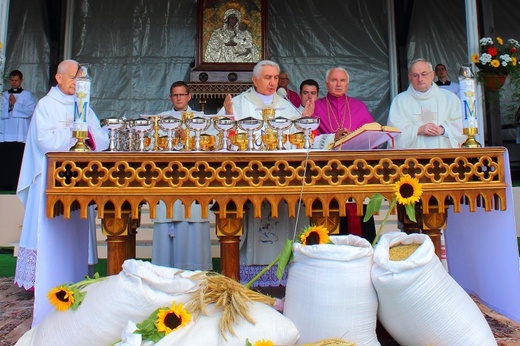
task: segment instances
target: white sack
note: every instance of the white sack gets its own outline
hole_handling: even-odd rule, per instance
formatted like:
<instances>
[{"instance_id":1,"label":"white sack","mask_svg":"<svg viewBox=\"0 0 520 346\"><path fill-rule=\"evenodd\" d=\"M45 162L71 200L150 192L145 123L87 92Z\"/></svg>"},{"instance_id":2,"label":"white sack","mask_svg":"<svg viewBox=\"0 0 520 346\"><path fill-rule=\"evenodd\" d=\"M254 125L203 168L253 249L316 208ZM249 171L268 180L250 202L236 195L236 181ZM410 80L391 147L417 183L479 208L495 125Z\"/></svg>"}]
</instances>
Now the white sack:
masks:
<instances>
[{"instance_id":1,"label":"white sack","mask_svg":"<svg viewBox=\"0 0 520 346\"><path fill-rule=\"evenodd\" d=\"M358 345L379 345L376 334L377 297L370 278L373 250L369 242L362 238L352 235L346 236L332 236L331 240L334 244L302 246L301 244L293 244L294 260L289 268L284 310L284 315L293 321L300 332L300 338L299 343L309 343L331 338L341 338L348 341L354 342Z\"/></svg>"},{"instance_id":2,"label":"white sack","mask_svg":"<svg viewBox=\"0 0 520 346\"><path fill-rule=\"evenodd\" d=\"M85 345L111 345L121 339L120 335L129 320L141 322L159 307L170 307L173 301L186 303L190 298L189 293L197 290L199 279L189 279L199 273L191 271L182 271L178 269L155 266L148 262L133 260L126 260L123 265L123 270L118 275L110 276L106 280L91 284L85 289L87 293L84 300L77 310L53 311L38 325L29 331L18 341L17 345L36 345L49 346L72 345L76 346Z\"/></svg>"},{"instance_id":3,"label":"white sack","mask_svg":"<svg viewBox=\"0 0 520 346\"><path fill-rule=\"evenodd\" d=\"M488 323L472 299L446 271L435 253L433 244L428 236L423 234L414 234L408 235L402 232L390 232L382 235L374 251L374 263L371 274L373 283L378 295L379 303L378 317L383 326L400 345L461 345L470 346L497 345ZM418 243L422 245L405 261L389 261L389 248L397 243L406 244Z\"/></svg>"}]
</instances>

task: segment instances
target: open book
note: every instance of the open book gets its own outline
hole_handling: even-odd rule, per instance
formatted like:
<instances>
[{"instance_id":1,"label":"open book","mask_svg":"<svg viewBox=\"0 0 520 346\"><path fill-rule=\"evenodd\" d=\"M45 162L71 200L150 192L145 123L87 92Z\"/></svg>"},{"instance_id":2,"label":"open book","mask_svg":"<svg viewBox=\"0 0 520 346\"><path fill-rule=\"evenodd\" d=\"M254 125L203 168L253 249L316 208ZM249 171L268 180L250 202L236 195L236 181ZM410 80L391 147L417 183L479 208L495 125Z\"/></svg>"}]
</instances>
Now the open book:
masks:
<instances>
[{"instance_id":1,"label":"open book","mask_svg":"<svg viewBox=\"0 0 520 346\"><path fill-rule=\"evenodd\" d=\"M382 125L376 122L368 123L347 135L330 144L328 149L343 150L351 150L355 149L366 150L373 149L390 140L392 141L392 148L393 146L393 138L402 132L396 128Z\"/></svg>"}]
</instances>

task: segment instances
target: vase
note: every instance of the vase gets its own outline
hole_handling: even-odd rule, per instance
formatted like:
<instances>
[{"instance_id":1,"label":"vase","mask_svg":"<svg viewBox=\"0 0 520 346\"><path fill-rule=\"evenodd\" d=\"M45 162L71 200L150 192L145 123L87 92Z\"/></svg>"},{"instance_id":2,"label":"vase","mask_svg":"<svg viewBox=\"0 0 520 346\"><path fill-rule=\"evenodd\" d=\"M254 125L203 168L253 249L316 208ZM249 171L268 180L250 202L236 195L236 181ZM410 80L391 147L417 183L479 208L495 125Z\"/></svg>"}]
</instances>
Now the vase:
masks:
<instances>
[{"instance_id":1,"label":"vase","mask_svg":"<svg viewBox=\"0 0 520 346\"><path fill-rule=\"evenodd\" d=\"M504 85L507 78L507 75L485 75L483 76L484 84L485 88L490 91L494 92L498 92L503 86Z\"/></svg>"}]
</instances>

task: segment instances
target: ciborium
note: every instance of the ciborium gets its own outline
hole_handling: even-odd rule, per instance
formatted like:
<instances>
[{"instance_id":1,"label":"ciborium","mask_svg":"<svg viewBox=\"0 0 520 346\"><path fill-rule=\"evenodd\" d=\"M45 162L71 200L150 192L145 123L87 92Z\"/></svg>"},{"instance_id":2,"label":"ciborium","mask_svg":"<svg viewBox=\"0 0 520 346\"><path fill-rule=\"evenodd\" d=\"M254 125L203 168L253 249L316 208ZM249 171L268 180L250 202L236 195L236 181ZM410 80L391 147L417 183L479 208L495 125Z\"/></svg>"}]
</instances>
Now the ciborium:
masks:
<instances>
[{"instance_id":1,"label":"ciborium","mask_svg":"<svg viewBox=\"0 0 520 346\"><path fill-rule=\"evenodd\" d=\"M294 124L297 129L304 132L304 148L307 149L311 148L311 137L312 131L316 130L319 126L320 122L320 118L308 117L301 117L301 118L294 120Z\"/></svg>"},{"instance_id":2,"label":"ciborium","mask_svg":"<svg viewBox=\"0 0 520 346\"><path fill-rule=\"evenodd\" d=\"M176 118L172 117L167 117L160 120L160 128L166 131L167 133L167 140L166 151L173 151L173 134L175 130L179 128L182 124L182 121Z\"/></svg>"},{"instance_id":3,"label":"ciborium","mask_svg":"<svg viewBox=\"0 0 520 346\"><path fill-rule=\"evenodd\" d=\"M305 140L305 136L304 132L295 132L297 133L293 133L289 134L289 142L293 145L294 145L296 149L300 149L304 148Z\"/></svg>"},{"instance_id":4,"label":"ciborium","mask_svg":"<svg viewBox=\"0 0 520 346\"><path fill-rule=\"evenodd\" d=\"M117 118L110 118L102 120L102 124L105 126L109 129L109 135L110 139L109 146L109 151L116 151L116 132L120 130L124 127L125 123L125 121L121 119Z\"/></svg>"},{"instance_id":5,"label":"ciborium","mask_svg":"<svg viewBox=\"0 0 520 346\"><path fill-rule=\"evenodd\" d=\"M263 121L252 117L248 117L238 121L238 127L243 130L247 132L248 136L248 150L253 151L254 149L254 131L261 129L263 125Z\"/></svg>"},{"instance_id":6,"label":"ciborium","mask_svg":"<svg viewBox=\"0 0 520 346\"><path fill-rule=\"evenodd\" d=\"M191 130L195 132L195 145L194 150L196 151L200 151L201 149L201 143L200 139L201 137L201 133L206 130L210 126L211 122L208 118L198 117L192 117L194 118L187 119L185 123L187 127Z\"/></svg>"},{"instance_id":7,"label":"ciborium","mask_svg":"<svg viewBox=\"0 0 520 346\"><path fill-rule=\"evenodd\" d=\"M270 128L276 131L277 135L277 149L280 150L284 149L284 142L283 140L284 136L283 131L285 131L289 129L292 125L292 120L288 119L284 117L276 117L278 118L270 119L267 121Z\"/></svg>"}]
</instances>

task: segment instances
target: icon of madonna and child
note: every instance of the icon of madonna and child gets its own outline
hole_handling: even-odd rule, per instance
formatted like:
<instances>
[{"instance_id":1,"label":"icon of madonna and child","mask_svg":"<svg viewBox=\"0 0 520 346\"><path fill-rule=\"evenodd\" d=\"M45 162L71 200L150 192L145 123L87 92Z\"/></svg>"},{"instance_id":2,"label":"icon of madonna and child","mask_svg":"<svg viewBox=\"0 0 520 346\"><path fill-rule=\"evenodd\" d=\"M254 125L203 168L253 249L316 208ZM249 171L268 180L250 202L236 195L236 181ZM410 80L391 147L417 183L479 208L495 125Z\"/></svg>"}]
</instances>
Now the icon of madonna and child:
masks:
<instances>
[{"instance_id":1,"label":"icon of madonna and child","mask_svg":"<svg viewBox=\"0 0 520 346\"><path fill-rule=\"evenodd\" d=\"M223 18L223 23L221 27L217 27L211 34L204 53L204 61L214 63L253 63L260 60L260 55L259 50L253 39L250 29L251 22L244 17L245 12L240 6L234 6L231 8L227 8L224 13Z\"/></svg>"}]
</instances>

